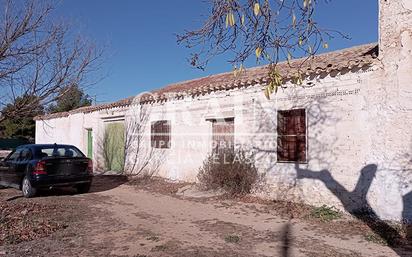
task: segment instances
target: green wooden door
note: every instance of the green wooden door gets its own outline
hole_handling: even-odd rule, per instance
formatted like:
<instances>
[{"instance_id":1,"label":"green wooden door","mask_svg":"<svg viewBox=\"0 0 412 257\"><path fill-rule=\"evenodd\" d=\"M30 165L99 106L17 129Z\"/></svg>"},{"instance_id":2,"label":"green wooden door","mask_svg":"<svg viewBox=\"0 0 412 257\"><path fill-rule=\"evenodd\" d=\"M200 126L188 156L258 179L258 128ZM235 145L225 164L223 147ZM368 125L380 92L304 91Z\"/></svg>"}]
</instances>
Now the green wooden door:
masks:
<instances>
[{"instance_id":1,"label":"green wooden door","mask_svg":"<svg viewBox=\"0 0 412 257\"><path fill-rule=\"evenodd\" d=\"M116 171L121 172L124 168L124 162L125 158L124 154L125 142L125 133L124 124L119 122L114 123L110 123L106 125L105 134L104 152L106 164L106 169L112 171Z\"/></svg>"},{"instance_id":2,"label":"green wooden door","mask_svg":"<svg viewBox=\"0 0 412 257\"><path fill-rule=\"evenodd\" d=\"M91 159L93 158L93 133L92 129L88 129L87 132L87 157Z\"/></svg>"}]
</instances>

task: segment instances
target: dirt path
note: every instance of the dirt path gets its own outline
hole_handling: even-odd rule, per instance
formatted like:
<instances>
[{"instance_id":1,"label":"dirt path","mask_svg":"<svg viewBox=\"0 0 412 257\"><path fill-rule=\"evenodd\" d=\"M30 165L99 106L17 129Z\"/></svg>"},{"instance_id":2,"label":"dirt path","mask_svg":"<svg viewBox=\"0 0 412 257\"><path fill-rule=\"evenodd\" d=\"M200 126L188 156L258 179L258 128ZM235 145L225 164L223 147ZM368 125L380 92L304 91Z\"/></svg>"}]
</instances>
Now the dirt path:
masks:
<instances>
[{"instance_id":1,"label":"dirt path","mask_svg":"<svg viewBox=\"0 0 412 257\"><path fill-rule=\"evenodd\" d=\"M133 186L123 184L85 195L59 194L35 198L34 201L45 204L58 201L67 205L69 211L60 213L69 227L54 233L49 237L13 245L0 246L0 256L43 256L47 253L52 256L222 256L329 256L374 256L398 256L388 247L367 241L357 233L341 233L342 229L332 224L320 227L305 221L294 220L290 223L267 209L264 205L243 203L225 200L208 200L198 201L162 194L147 190L137 189ZM11 196L18 192L8 189L0 191ZM26 201L28 200L19 198L12 201Z\"/></svg>"},{"instance_id":2,"label":"dirt path","mask_svg":"<svg viewBox=\"0 0 412 257\"><path fill-rule=\"evenodd\" d=\"M140 190L131 194L131 187L123 186L109 192L103 192L102 195L109 196L111 200L100 203L96 207L109 210L115 219L127 225L123 228L106 234L101 234L94 237L95 242L116 238L112 254L132 255L138 253L144 255L162 256L162 251L173 255L185 252L189 256L196 254L200 256L281 256L285 250L284 240L287 221L270 213L259 212L265 207L257 204L234 203L230 201L214 202L197 202ZM309 225L302 222L293 222L288 233L289 241L288 250L291 256L396 256L389 248L371 243L366 242L362 237L354 236L343 241L341 237L335 237L330 234L324 234ZM239 236L239 243L227 243L229 236ZM158 249L160 253L153 253L153 249ZM139 237L143 230L147 233ZM136 241L130 241L131 237Z\"/></svg>"}]
</instances>

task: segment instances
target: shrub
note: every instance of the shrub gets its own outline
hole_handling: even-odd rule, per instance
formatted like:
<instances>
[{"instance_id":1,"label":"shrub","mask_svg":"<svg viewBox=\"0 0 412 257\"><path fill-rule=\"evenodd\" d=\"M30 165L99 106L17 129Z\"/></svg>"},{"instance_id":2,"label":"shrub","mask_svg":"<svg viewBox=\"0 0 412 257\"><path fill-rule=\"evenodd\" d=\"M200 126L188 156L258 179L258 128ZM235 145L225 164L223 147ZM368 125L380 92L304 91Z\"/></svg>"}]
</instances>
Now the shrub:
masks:
<instances>
[{"instance_id":1,"label":"shrub","mask_svg":"<svg viewBox=\"0 0 412 257\"><path fill-rule=\"evenodd\" d=\"M377 234L375 233L370 233L366 235L365 236L365 240L371 242L378 244L384 245L386 246L388 245L387 241Z\"/></svg>"},{"instance_id":2,"label":"shrub","mask_svg":"<svg viewBox=\"0 0 412 257\"><path fill-rule=\"evenodd\" d=\"M240 237L237 235L229 235L225 236L225 241L228 243L238 243L240 241Z\"/></svg>"},{"instance_id":3,"label":"shrub","mask_svg":"<svg viewBox=\"0 0 412 257\"><path fill-rule=\"evenodd\" d=\"M342 216L342 215L336 208L323 205L324 206L314 208L311 213L311 217L313 217L325 222L330 221L341 218Z\"/></svg>"},{"instance_id":4,"label":"shrub","mask_svg":"<svg viewBox=\"0 0 412 257\"><path fill-rule=\"evenodd\" d=\"M242 195L250 193L253 186L257 181L259 177L259 175L252 158L247 157L244 151L240 150L236 151L229 150L218 153L211 153L204 162L198 173L198 179L201 185L202 185L207 189L216 189L221 188L233 195Z\"/></svg>"}]
</instances>

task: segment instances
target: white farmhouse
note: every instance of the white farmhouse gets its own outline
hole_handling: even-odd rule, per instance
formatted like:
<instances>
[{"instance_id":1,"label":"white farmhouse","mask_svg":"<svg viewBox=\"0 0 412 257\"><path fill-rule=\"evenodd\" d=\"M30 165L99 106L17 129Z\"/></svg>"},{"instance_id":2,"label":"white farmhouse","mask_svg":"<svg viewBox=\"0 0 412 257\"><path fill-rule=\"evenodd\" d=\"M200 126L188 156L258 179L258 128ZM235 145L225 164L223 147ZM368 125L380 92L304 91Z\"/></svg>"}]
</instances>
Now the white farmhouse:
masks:
<instances>
[{"instance_id":1,"label":"white farmhouse","mask_svg":"<svg viewBox=\"0 0 412 257\"><path fill-rule=\"evenodd\" d=\"M367 203L383 219L399 220L403 218L412 218L412 50L412 0L380 0L380 28L379 43L364 45L316 56L301 69L306 73L302 86L295 86L287 79L283 88L268 101L262 92L267 82L267 67L252 68L235 77L232 72L220 74L170 85L158 90L110 104L81 108L70 112L48 115L36 118L36 143L65 143L75 145L94 159L95 169L123 170L136 173L142 170L156 170L161 177L195 182L198 170L209 153L217 146L241 148L253 153L260 172L265 174L265 183L254 193L267 198L301 201L314 205L325 204L348 210L361 207ZM280 73L288 77L297 73L298 59L290 66L285 63L279 64Z\"/></svg>"}]
</instances>

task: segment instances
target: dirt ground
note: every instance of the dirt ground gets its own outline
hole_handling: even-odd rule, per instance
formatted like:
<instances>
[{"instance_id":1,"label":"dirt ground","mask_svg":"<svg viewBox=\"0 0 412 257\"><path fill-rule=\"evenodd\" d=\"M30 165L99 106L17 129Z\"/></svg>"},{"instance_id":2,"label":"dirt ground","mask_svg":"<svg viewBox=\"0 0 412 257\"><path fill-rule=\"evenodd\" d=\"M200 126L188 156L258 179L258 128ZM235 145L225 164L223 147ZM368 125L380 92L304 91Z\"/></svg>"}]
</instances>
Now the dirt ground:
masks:
<instances>
[{"instance_id":1,"label":"dirt ground","mask_svg":"<svg viewBox=\"0 0 412 257\"><path fill-rule=\"evenodd\" d=\"M186 185L182 183L169 183L159 180L153 181L131 182L122 177L114 176L97 177L91 193L79 195L68 189L42 193L38 198L24 199L19 191L12 189L0 189L0 202L7 208L14 208L18 205L19 215L25 216L26 222L19 227L27 228L38 222L48 229L39 233L25 233L29 236L21 238L7 236L7 240L0 241L0 256L133 256L137 257L152 256L227 256L308 256L319 257L368 256L379 257L400 256L389 247L374 239L367 227L356 221L346 218L324 222L298 217L289 220L280 204L269 205L251 198L233 200L221 198L199 199L184 198L176 196L177 189ZM404 250L401 256L412 256L412 251ZM49 212L30 212L38 207ZM34 216L44 215L40 220Z\"/></svg>"}]
</instances>

